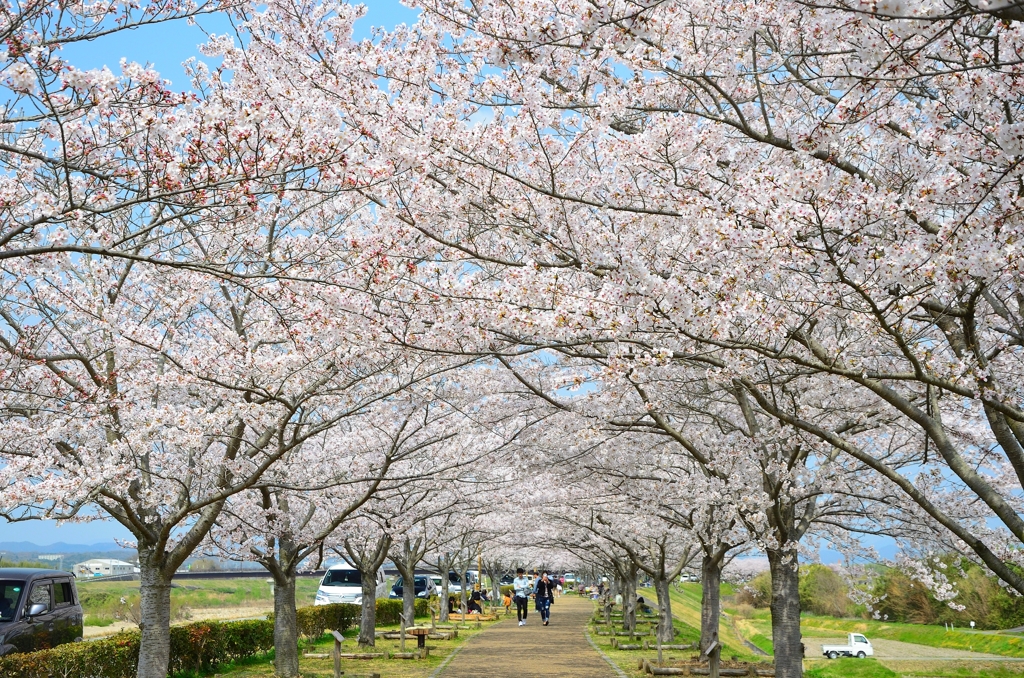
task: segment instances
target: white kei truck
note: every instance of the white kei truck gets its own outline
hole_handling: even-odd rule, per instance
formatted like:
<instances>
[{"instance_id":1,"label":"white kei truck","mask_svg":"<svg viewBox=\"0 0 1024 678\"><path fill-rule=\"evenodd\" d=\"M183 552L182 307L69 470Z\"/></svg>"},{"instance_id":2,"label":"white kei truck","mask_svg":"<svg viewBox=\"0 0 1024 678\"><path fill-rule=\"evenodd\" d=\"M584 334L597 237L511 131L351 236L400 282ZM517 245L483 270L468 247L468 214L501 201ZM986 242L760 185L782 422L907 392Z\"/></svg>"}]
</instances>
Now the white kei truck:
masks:
<instances>
[{"instance_id":1,"label":"white kei truck","mask_svg":"<svg viewBox=\"0 0 1024 678\"><path fill-rule=\"evenodd\" d=\"M863 658L873 655L873 648L870 642L864 635L856 633L848 633L847 645L822 645L822 654L829 659L835 659L841 656Z\"/></svg>"}]
</instances>

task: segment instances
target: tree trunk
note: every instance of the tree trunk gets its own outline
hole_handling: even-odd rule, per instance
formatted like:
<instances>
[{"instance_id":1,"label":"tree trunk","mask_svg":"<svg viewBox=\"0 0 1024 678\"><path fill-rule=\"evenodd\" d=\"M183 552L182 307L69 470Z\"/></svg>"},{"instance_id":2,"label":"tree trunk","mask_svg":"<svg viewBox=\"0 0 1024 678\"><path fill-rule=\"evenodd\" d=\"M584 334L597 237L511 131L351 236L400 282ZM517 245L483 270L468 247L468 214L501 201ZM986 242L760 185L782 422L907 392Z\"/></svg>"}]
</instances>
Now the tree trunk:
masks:
<instances>
[{"instance_id":1,"label":"tree trunk","mask_svg":"<svg viewBox=\"0 0 1024 678\"><path fill-rule=\"evenodd\" d=\"M442 590L440 602L440 615L439 615L441 623L448 623L449 619L448 604L450 593L449 585L450 583L447 567L442 574Z\"/></svg>"},{"instance_id":2,"label":"tree trunk","mask_svg":"<svg viewBox=\"0 0 1024 678\"><path fill-rule=\"evenodd\" d=\"M702 562L701 586L702 584L701 629L700 646L701 656L708 659L712 674L712 678L717 678L719 661L721 654L721 646L719 638L720 612L721 560L716 557L705 555ZM714 643L714 648L708 653L708 648Z\"/></svg>"},{"instance_id":3,"label":"tree trunk","mask_svg":"<svg viewBox=\"0 0 1024 678\"><path fill-rule=\"evenodd\" d=\"M772 595L770 607L772 622L775 674L777 678L802 678L802 650L801 645L798 559L794 548L772 549L767 550L772 581Z\"/></svg>"},{"instance_id":4,"label":"tree trunk","mask_svg":"<svg viewBox=\"0 0 1024 678\"><path fill-rule=\"evenodd\" d=\"M274 572L274 646L275 652L274 661L275 673L280 678L296 678L299 674L298 639L296 604L296 578L294 567Z\"/></svg>"},{"instance_id":5,"label":"tree trunk","mask_svg":"<svg viewBox=\"0 0 1024 678\"><path fill-rule=\"evenodd\" d=\"M669 595L669 579L663 574L654 580L655 590L657 595L659 616L657 636L658 643L671 643L674 639L675 634Z\"/></svg>"},{"instance_id":6,"label":"tree trunk","mask_svg":"<svg viewBox=\"0 0 1024 678\"><path fill-rule=\"evenodd\" d=\"M489 570L488 574L491 581L492 595L492 605L499 603L502 598L500 590L500 576L499 578L497 567L493 567Z\"/></svg>"},{"instance_id":7,"label":"tree trunk","mask_svg":"<svg viewBox=\"0 0 1024 678\"><path fill-rule=\"evenodd\" d=\"M635 569L632 569L623 580L623 627L631 632L636 630L637 573Z\"/></svg>"},{"instance_id":8,"label":"tree trunk","mask_svg":"<svg viewBox=\"0 0 1024 678\"><path fill-rule=\"evenodd\" d=\"M362 598L360 628L358 641L359 647L373 647L375 643L376 611L376 571L371 572L361 572L361 580Z\"/></svg>"},{"instance_id":9,"label":"tree trunk","mask_svg":"<svg viewBox=\"0 0 1024 678\"><path fill-rule=\"evenodd\" d=\"M140 585L140 627L141 635L139 660L137 668L137 678L167 678L169 667L171 601L170 603L171 577L165 573L163 558L152 550L139 549Z\"/></svg>"},{"instance_id":10,"label":"tree trunk","mask_svg":"<svg viewBox=\"0 0 1024 678\"><path fill-rule=\"evenodd\" d=\"M395 559L395 565L403 579L403 614L405 617L405 626L414 626L415 596L415 568L414 564L407 561L400 563Z\"/></svg>"},{"instance_id":11,"label":"tree trunk","mask_svg":"<svg viewBox=\"0 0 1024 678\"><path fill-rule=\"evenodd\" d=\"M469 597L468 584L468 568L460 570L460 583L461 587L460 600L460 609L464 614L468 609L468 601Z\"/></svg>"}]
</instances>

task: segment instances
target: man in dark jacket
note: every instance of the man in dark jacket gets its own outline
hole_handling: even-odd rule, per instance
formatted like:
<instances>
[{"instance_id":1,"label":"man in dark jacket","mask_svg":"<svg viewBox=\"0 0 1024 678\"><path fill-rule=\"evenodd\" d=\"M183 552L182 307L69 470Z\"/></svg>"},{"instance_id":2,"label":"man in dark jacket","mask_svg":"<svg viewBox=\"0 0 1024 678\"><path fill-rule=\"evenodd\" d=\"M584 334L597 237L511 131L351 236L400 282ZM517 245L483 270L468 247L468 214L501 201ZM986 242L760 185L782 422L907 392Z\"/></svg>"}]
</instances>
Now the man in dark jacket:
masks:
<instances>
[{"instance_id":1,"label":"man in dark jacket","mask_svg":"<svg viewBox=\"0 0 1024 678\"><path fill-rule=\"evenodd\" d=\"M553 601L555 583L549 577L547 571L543 573L535 588L535 594L536 606L541 615L543 622L546 627L549 623L550 611L550 607Z\"/></svg>"}]
</instances>

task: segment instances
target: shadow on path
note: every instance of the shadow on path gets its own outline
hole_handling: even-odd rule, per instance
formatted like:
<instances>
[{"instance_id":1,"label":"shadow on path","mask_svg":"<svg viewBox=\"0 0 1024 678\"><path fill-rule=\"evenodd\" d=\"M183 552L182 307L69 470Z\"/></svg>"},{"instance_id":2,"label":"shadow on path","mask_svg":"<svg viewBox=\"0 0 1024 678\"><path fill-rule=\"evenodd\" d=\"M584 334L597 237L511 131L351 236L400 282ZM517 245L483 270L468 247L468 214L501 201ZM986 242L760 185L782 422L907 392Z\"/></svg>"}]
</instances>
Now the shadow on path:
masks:
<instances>
[{"instance_id":1,"label":"shadow on path","mask_svg":"<svg viewBox=\"0 0 1024 678\"><path fill-rule=\"evenodd\" d=\"M440 673L440 678L531 678L535 676L586 678L615 678L616 673L589 643L585 635L586 625L594 610L592 601L575 596L565 596L556 599L551 609L551 623L546 628L541 624L539 612L530 608L527 626L519 627L514 616L491 627L468 641L458 653Z\"/></svg>"}]
</instances>

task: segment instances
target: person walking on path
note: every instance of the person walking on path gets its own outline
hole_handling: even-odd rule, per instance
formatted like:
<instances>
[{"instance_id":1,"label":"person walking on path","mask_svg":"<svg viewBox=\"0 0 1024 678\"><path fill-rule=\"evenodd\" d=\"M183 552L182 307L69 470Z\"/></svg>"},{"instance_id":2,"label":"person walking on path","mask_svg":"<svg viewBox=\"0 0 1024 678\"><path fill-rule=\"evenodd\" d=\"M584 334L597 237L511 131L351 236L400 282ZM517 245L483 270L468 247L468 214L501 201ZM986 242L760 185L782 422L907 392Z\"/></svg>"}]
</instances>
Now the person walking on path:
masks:
<instances>
[{"instance_id":1,"label":"person walking on path","mask_svg":"<svg viewBox=\"0 0 1024 678\"><path fill-rule=\"evenodd\" d=\"M554 596L554 583L548 576L548 572L543 572L541 577L536 585L535 592L536 606L541 615L544 627L549 625L550 609Z\"/></svg>"},{"instance_id":2,"label":"person walking on path","mask_svg":"<svg viewBox=\"0 0 1024 678\"><path fill-rule=\"evenodd\" d=\"M520 626L525 626L527 617L529 597L532 591L532 587L530 581L525 575L525 570L522 568L516 568L517 575L513 582L513 587L515 594L514 598L517 610L517 618Z\"/></svg>"}]
</instances>

